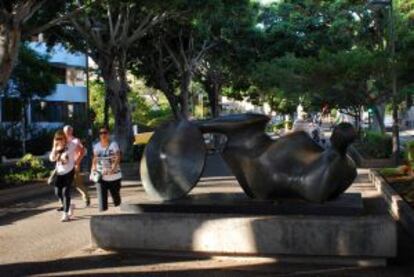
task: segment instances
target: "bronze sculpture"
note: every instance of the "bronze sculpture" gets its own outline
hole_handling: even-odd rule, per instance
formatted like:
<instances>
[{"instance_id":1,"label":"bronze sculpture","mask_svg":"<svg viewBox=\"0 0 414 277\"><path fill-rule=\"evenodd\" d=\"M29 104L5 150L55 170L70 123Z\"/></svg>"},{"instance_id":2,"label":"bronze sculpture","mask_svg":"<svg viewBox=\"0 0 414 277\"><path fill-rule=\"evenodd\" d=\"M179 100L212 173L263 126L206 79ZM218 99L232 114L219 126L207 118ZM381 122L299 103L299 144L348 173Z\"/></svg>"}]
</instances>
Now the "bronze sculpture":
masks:
<instances>
[{"instance_id":1,"label":"bronze sculpture","mask_svg":"<svg viewBox=\"0 0 414 277\"><path fill-rule=\"evenodd\" d=\"M346 155L347 147L354 141L356 134L351 124L341 123L334 129L331 139L332 146L325 150L317 144L304 132L295 132L275 140L271 139L264 131L269 120L268 116L257 114L239 114L220 117L212 120L193 122L183 121L167 124L156 131L145 151L141 166L141 172L144 187L149 194L165 200L177 199L183 197L194 187L202 173L206 154L202 139L202 133L217 133L224 134L227 139L222 155L245 192L249 197L257 199L270 200L289 197L298 198L313 202L322 202L336 198L349 187L357 176L356 168L352 160Z\"/></svg>"}]
</instances>

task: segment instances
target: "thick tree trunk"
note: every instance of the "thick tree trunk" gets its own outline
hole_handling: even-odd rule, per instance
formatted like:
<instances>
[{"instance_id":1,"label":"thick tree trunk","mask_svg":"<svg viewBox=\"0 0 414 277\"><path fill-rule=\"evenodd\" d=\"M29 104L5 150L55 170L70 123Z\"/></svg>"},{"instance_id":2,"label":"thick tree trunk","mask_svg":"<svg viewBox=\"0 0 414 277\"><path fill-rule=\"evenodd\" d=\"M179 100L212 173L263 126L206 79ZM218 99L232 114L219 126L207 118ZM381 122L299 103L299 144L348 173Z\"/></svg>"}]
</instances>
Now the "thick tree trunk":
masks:
<instances>
[{"instance_id":1,"label":"thick tree trunk","mask_svg":"<svg viewBox=\"0 0 414 277\"><path fill-rule=\"evenodd\" d=\"M108 98L109 104L115 119L115 125L113 133L118 144L119 144L122 154L128 156L131 152L133 136L132 127L132 118L127 96L128 96L129 88L126 78L126 72L122 72L118 70L118 75L116 69L113 68L109 70L105 70L102 75L105 85L105 90ZM119 76L120 73L124 76Z\"/></svg>"},{"instance_id":2,"label":"thick tree trunk","mask_svg":"<svg viewBox=\"0 0 414 277\"><path fill-rule=\"evenodd\" d=\"M14 27L8 28L8 26L0 25L0 92L5 88L10 77L17 60L19 48L21 41L21 31L18 27Z\"/></svg>"},{"instance_id":3,"label":"thick tree trunk","mask_svg":"<svg viewBox=\"0 0 414 277\"><path fill-rule=\"evenodd\" d=\"M211 113L213 118L215 118L219 116L220 114L219 99L219 95L221 90L221 86L219 84L215 83L209 83L211 84L207 85L207 92L210 104Z\"/></svg>"},{"instance_id":4,"label":"thick tree trunk","mask_svg":"<svg viewBox=\"0 0 414 277\"><path fill-rule=\"evenodd\" d=\"M178 104L178 102L177 97L172 93L174 92L167 91L163 91L163 92L166 97L172 111L173 115L175 119L179 119L180 115Z\"/></svg>"},{"instance_id":5,"label":"thick tree trunk","mask_svg":"<svg viewBox=\"0 0 414 277\"><path fill-rule=\"evenodd\" d=\"M190 86L192 78L192 72L188 71L184 72L183 72L181 79L180 90L180 113L182 117L187 119L189 116L189 104Z\"/></svg>"}]
</instances>

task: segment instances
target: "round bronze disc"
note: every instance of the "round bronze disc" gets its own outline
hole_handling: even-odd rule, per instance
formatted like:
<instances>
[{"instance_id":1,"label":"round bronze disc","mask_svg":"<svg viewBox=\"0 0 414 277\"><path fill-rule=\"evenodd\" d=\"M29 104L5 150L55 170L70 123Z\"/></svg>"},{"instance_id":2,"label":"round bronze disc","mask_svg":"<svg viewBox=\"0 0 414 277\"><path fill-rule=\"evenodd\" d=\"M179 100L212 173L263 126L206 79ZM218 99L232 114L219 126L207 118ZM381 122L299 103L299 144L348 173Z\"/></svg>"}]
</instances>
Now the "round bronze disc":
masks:
<instances>
[{"instance_id":1,"label":"round bronze disc","mask_svg":"<svg viewBox=\"0 0 414 277\"><path fill-rule=\"evenodd\" d=\"M140 167L141 177L144 189L150 196L158 199L167 200L179 199L187 195L196 184L201 176L204 167L206 156L206 149L202 134L196 126L185 120L180 121L174 121L166 124L157 129L147 145L142 158Z\"/></svg>"}]
</instances>

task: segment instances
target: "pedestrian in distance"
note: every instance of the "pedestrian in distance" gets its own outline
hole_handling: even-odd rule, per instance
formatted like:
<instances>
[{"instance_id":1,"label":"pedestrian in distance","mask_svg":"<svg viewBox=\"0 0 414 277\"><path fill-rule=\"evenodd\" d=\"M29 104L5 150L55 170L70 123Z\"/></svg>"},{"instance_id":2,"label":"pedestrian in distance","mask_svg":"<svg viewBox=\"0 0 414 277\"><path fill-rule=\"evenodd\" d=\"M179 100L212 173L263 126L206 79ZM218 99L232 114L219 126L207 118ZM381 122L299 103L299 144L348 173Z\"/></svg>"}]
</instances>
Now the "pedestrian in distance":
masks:
<instances>
[{"instance_id":1,"label":"pedestrian in distance","mask_svg":"<svg viewBox=\"0 0 414 277\"><path fill-rule=\"evenodd\" d=\"M62 215L61 220L63 222L69 221L73 217L73 213L74 207L71 203L71 189L74 177L75 170L75 166L78 162L75 158L76 149L76 145L72 142L67 141L64 131L60 130L55 133L53 141L53 145L52 150L49 156L50 161L55 162L55 177L53 183L56 196L58 197L62 205L63 206L57 210L62 211Z\"/></svg>"},{"instance_id":2,"label":"pedestrian in distance","mask_svg":"<svg viewBox=\"0 0 414 277\"><path fill-rule=\"evenodd\" d=\"M121 203L121 199L120 192L122 175L120 165L121 156L119 146L115 141L111 140L109 130L106 126L99 129L99 142L94 145L93 152L94 156L93 158L90 178L96 185L99 211L106 211L108 208L108 190L110 193L113 200L114 206L119 206Z\"/></svg>"},{"instance_id":3,"label":"pedestrian in distance","mask_svg":"<svg viewBox=\"0 0 414 277\"><path fill-rule=\"evenodd\" d=\"M81 164L82 160L85 156L86 150L84 146L78 138L74 137L73 132L74 132L73 127L69 126L71 125L66 125L63 129L64 132L66 137L67 141L72 143L75 144L76 148L75 152L77 164L76 162L75 166L75 170L74 181L75 187L81 195L86 207L90 206L90 196L87 188L85 185L83 178L81 174Z\"/></svg>"}]
</instances>

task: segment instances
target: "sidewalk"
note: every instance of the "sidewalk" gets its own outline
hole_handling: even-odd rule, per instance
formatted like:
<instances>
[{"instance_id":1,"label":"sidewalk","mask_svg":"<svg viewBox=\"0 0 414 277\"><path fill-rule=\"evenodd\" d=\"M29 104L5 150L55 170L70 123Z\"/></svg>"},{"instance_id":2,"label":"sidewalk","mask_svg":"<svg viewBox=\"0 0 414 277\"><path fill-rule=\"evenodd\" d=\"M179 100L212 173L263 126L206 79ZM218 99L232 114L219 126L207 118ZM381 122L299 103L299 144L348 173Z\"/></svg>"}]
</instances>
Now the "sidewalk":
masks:
<instances>
[{"instance_id":1,"label":"sidewalk","mask_svg":"<svg viewBox=\"0 0 414 277\"><path fill-rule=\"evenodd\" d=\"M0 207L4 207L16 202L20 201L20 202L42 196L53 192L53 187L49 186L45 183L40 183L20 185L14 188L9 188L0 190Z\"/></svg>"},{"instance_id":2,"label":"sidewalk","mask_svg":"<svg viewBox=\"0 0 414 277\"><path fill-rule=\"evenodd\" d=\"M76 220L68 223L59 223L59 214L54 209L58 206L53 196L14 205L8 208L8 213L17 212L14 216L5 217L1 215L6 209L0 208L0 276L24 276L28 275L45 276L186 276L370 276L414 276L414 267L411 254L414 250L412 239L407 237L401 229L399 259L392 261L387 268L365 268L350 266L316 265L310 264L284 264L273 258L264 258L216 257L212 256L194 257L183 255L170 255L166 253L155 253L135 252L118 254L97 249L90 249L89 217L97 213L95 193L91 187L92 197L92 208L76 209ZM210 178L202 182L194 189L193 193L208 193L232 191L241 191L240 186L228 177ZM368 182L366 170L360 170L358 179L349 190L363 193L366 205L380 205L383 201L372 185ZM122 189L123 202L143 202L149 200L139 183L130 181ZM118 208L111 207L108 213L119 213ZM82 203L79 197L75 197L74 203L78 206ZM222 183L221 179L227 180Z\"/></svg>"}]
</instances>

